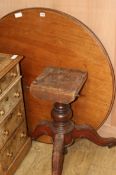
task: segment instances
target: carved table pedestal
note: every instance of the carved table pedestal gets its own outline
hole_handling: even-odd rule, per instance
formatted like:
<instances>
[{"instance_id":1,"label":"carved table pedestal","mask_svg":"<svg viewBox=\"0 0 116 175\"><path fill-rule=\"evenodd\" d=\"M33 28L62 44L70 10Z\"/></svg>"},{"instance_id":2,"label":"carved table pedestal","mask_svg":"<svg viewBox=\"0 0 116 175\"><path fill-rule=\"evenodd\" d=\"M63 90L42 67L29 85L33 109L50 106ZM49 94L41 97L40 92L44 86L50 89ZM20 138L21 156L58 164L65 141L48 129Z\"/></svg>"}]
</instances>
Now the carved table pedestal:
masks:
<instances>
[{"instance_id":1,"label":"carved table pedestal","mask_svg":"<svg viewBox=\"0 0 116 175\"><path fill-rule=\"evenodd\" d=\"M76 138L86 138L98 145L111 147L116 145L116 139L114 138L103 138L97 134L96 130L90 126L85 124L83 125L77 125L71 120L73 116L73 112L71 108L71 103L78 99L79 97L79 93L84 85L87 79L87 74L86 72L82 72L78 70L61 68L51 67L49 67L44 70L42 74L35 79L32 83L30 89L32 95L36 98L48 99L53 101L54 102L54 106L51 112L52 120L53 118L52 122L48 121L43 121L39 123L32 134L32 139L36 139L42 135L48 135L52 137L53 139L53 144L52 169L52 175L61 175L62 171L64 156L64 155L67 151L67 147L73 144Z\"/></svg>"}]
</instances>

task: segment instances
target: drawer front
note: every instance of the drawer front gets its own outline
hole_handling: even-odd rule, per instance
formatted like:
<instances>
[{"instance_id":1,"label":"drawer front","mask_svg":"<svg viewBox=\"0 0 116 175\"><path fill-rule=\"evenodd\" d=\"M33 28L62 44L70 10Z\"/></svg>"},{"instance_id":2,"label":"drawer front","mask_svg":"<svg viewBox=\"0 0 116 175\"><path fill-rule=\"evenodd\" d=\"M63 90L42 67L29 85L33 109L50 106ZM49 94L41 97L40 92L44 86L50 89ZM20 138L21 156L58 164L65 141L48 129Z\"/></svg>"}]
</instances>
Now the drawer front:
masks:
<instances>
[{"instance_id":1,"label":"drawer front","mask_svg":"<svg viewBox=\"0 0 116 175\"><path fill-rule=\"evenodd\" d=\"M17 64L15 67L14 67L6 74L0 79L0 95L3 93L6 88L8 88L9 85L16 80L16 79L19 75L19 69Z\"/></svg>"},{"instance_id":2,"label":"drawer front","mask_svg":"<svg viewBox=\"0 0 116 175\"><path fill-rule=\"evenodd\" d=\"M3 171L6 171L14 159L21 148L26 141L28 137L27 136L27 132L25 122L23 122L19 128L18 128L10 139L2 150L1 149L0 160L2 165Z\"/></svg>"},{"instance_id":3,"label":"drawer front","mask_svg":"<svg viewBox=\"0 0 116 175\"><path fill-rule=\"evenodd\" d=\"M25 118L25 114L24 110L23 101L21 100L18 104L13 110L12 113L10 113L0 125L0 149L1 149L9 138L24 119Z\"/></svg>"},{"instance_id":4,"label":"drawer front","mask_svg":"<svg viewBox=\"0 0 116 175\"><path fill-rule=\"evenodd\" d=\"M0 123L6 116L7 115L8 115L16 105L22 97L22 95L21 84L20 79L8 92L3 98L0 102Z\"/></svg>"}]
</instances>

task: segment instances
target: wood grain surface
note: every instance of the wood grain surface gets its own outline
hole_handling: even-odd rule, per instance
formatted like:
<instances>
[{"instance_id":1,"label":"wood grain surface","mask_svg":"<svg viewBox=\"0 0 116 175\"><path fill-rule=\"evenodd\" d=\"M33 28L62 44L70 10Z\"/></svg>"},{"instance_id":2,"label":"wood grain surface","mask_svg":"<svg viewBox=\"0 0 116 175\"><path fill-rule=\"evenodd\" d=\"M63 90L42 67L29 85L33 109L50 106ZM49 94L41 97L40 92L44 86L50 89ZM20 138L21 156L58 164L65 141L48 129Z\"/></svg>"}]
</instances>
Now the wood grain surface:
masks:
<instances>
[{"instance_id":1,"label":"wood grain surface","mask_svg":"<svg viewBox=\"0 0 116 175\"><path fill-rule=\"evenodd\" d=\"M33 97L40 100L40 99L49 100L55 103L56 102L67 104L74 102L74 100L78 98L79 94L87 79L87 72L83 72L78 70L71 69L67 69L54 67L48 67L33 81L32 82L30 86L30 92Z\"/></svg>"},{"instance_id":2,"label":"wood grain surface","mask_svg":"<svg viewBox=\"0 0 116 175\"><path fill-rule=\"evenodd\" d=\"M0 17L2 17L7 14L15 10L24 8L35 7L45 7L54 9L62 11L67 13L75 17L83 22L93 30L100 39L107 51L110 56L110 59L113 65L115 73L116 75L116 42L115 38L116 34L116 1L114 0L99 0L101 1L95 0L69 0L67 4L67 0L58 1L50 0L33 0L28 1L26 0L20 0L20 4L19 2L18 4L16 0L6 0L8 1L1 0L0 3ZM115 133L116 127L116 100L115 100L112 111L111 112L107 120L104 124L99 130L100 133L105 136L116 136L116 131Z\"/></svg>"},{"instance_id":3,"label":"wood grain surface","mask_svg":"<svg viewBox=\"0 0 116 175\"><path fill-rule=\"evenodd\" d=\"M76 123L86 123L91 125L96 128L102 125L109 114L113 103L114 97L114 76L112 67L110 61L106 52L102 45L95 35L83 24L81 22L70 16L60 12L48 9L38 8L34 9L22 10L22 18L15 18L13 14L17 12L12 13L3 18L0 23L0 51L5 52L10 52L26 56L24 57L26 58L22 61L21 68L23 76L23 87L25 95L25 99L28 122L29 127L31 132L35 127L40 120L46 119L46 118L50 120L50 111L52 107L52 103L48 101L36 100L29 94L29 88L30 84L35 77L40 74L45 67L52 66L56 66L70 68L74 69L77 68L83 71L88 71L88 78L87 82L82 91L80 97L72 106L74 113L74 118L73 118ZM45 17L41 17L41 12L44 12Z\"/></svg>"}]
</instances>

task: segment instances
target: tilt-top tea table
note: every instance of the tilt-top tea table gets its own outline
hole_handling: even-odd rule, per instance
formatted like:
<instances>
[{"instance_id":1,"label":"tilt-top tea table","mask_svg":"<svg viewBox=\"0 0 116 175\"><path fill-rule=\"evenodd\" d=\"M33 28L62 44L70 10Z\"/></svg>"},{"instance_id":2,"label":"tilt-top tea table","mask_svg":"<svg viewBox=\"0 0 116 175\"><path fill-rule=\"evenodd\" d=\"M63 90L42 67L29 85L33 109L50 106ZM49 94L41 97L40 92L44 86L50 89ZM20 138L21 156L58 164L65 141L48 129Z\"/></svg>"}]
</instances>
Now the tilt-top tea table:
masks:
<instances>
[{"instance_id":1,"label":"tilt-top tea table","mask_svg":"<svg viewBox=\"0 0 116 175\"><path fill-rule=\"evenodd\" d=\"M79 95L75 101L71 103L71 107L73 112L73 117L72 119L75 124L78 125L78 133L80 132L81 136L87 136L98 143L104 145L108 140L108 145L112 146L109 141L113 141L106 138L104 143L102 140L96 133L96 130L101 127L108 117L111 111L114 102L115 92L115 81L113 68L111 62L107 53L104 47L101 42L95 34L84 24L77 19L65 13L56 10L44 8L30 8L28 9L21 9L13 12L7 15L0 20L0 52L13 54L20 55L24 55L24 58L21 63L20 68L21 66L22 82L25 106L29 135L33 135L33 132L37 126L39 124L43 121L48 120L52 122L51 116L51 112L53 105L52 99L49 100L41 98L34 98L30 92L30 86L33 80L35 80L46 68L53 67L60 68L64 68L68 70L78 70L82 72L86 72L88 74L87 79L81 90L77 96ZM52 143L53 139L48 136L38 136L38 141L46 143ZM93 139L93 137L90 133L96 136L99 139ZM53 111L59 106L56 104ZM86 128L82 133L81 129L85 128L86 123ZM54 134L55 144L57 139ZM60 142L63 143L63 137ZM87 128L87 125L92 126ZM67 110L70 109L68 105ZM73 133L77 136L76 132ZM64 110L65 104L62 110Z\"/></svg>"}]
</instances>

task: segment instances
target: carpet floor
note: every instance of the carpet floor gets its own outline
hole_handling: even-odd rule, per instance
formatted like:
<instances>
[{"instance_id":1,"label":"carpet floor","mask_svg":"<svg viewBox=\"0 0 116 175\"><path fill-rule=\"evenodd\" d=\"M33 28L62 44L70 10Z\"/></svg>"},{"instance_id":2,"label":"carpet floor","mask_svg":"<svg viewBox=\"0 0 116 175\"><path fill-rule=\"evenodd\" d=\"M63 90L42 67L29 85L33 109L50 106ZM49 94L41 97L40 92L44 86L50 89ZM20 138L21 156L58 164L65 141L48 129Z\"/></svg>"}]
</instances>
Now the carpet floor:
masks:
<instances>
[{"instance_id":1,"label":"carpet floor","mask_svg":"<svg viewBox=\"0 0 116 175\"><path fill-rule=\"evenodd\" d=\"M100 147L86 140L78 140L74 145L69 148L68 149L68 154L65 155L65 157L63 171L62 175L116 175L116 147L109 149L106 147ZM37 142L33 142L30 151L20 166L15 174L16 175L51 175L51 165L52 149L52 145L50 144L45 144Z\"/></svg>"}]
</instances>

